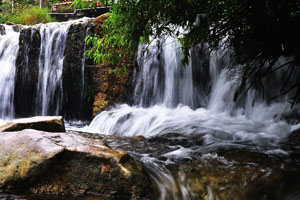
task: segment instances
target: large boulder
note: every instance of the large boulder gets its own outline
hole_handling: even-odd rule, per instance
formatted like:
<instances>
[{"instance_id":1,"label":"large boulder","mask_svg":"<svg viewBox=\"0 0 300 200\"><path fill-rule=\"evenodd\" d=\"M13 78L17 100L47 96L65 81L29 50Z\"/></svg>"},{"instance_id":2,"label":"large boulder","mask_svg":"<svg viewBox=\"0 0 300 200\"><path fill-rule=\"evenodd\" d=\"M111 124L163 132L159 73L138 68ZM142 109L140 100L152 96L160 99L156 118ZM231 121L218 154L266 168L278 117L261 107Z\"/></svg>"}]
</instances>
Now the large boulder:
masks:
<instances>
[{"instance_id":1,"label":"large boulder","mask_svg":"<svg viewBox=\"0 0 300 200\"><path fill-rule=\"evenodd\" d=\"M0 132L0 191L6 192L28 192L40 194L78 195L85 194L99 194L120 199L130 199L141 198L148 199L149 195L152 191L151 183L141 164L136 161L124 151L118 150L114 150L105 145L102 140L86 138L74 133L51 133L28 129L17 132Z\"/></svg>"},{"instance_id":2,"label":"large boulder","mask_svg":"<svg viewBox=\"0 0 300 200\"><path fill-rule=\"evenodd\" d=\"M65 132L65 128L64 124L63 117L59 116L39 116L37 117L27 118L17 119L6 123L0 126L0 132L17 131L23 130L26 129L32 129L44 131L53 132Z\"/></svg>"}]
</instances>

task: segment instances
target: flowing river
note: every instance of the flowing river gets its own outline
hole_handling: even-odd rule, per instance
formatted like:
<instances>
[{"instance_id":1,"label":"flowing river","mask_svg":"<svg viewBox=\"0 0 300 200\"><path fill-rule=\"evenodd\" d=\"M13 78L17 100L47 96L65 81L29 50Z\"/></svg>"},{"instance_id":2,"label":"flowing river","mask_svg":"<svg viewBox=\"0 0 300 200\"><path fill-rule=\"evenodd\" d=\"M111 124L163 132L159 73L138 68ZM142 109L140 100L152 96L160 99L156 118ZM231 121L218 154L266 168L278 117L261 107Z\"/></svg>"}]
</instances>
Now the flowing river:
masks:
<instances>
[{"instance_id":1,"label":"flowing river","mask_svg":"<svg viewBox=\"0 0 300 200\"><path fill-rule=\"evenodd\" d=\"M262 95L254 88L240 92L237 97L235 92L239 86L241 74L238 70L229 73L230 58L226 49L211 52L207 46L197 46L190 50L191 58L186 68L181 65L182 56L179 42L174 38L161 38L162 49L158 49L154 42L149 48L149 52L142 56L142 45L139 50L138 67L134 71L133 77L135 88L133 94L133 103L116 105L112 108L97 115L88 126L80 127L68 126L69 131L78 131L87 137L104 139L109 146L126 150L145 166L153 181L156 193L153 198L162 200L225 199L300 199L300 159L299 155L300 143L291 139L288 134L299 129L298 118L299 109L297 105L292 108L286 96L271 102L267 102L268 97L276 96L280 89L282 74L279 72L265 79L266 95ZM53 23L45 25L38 25L32 28L32 36L37 29L41 38L38 66L39 71L34 101L34 115L56 115L61 113L63 108L63 94L62 77L65 44L69 28L73 22L66 23ZM15 117L14 93L15 89L16 63L20 33L11 26L4 25L6 34L0 35L0 122ZM27 52L23 57L27 64L30 46L30 40ZM280 58L278 65L284 62L289 58ZM84 74L84 69L80 68L81 73ZM85 80L81 80L82 86Z\"/></svg>"},{"instance_id":2,"label":"flowing river","mask_svg":"<svg viewBox=\"0 0 300 200\"><path fill-rule=\"evenodd\" d=\"M297 156L290 161L294 154L289 146L284 143L289 133L299 128L298 123L290 124L283 117L293 112L297 113L297 108L290 110L290 105L284 98L279 101L267 104L254 88L243 92L235 102L234 99L235 91L239 82L239 72L228 78L228 66L230 62L226 50L222 49L199 57L208 47L197 47L191 50L191 60L188 66L182 68L180 46L176 39L172 38L160 39L163 46L162 50L157 49L155 43L151 46L147 55L139 57L139 69L135 71L135 77L134 104L130 106L126 104L117 106L96 116L89 126L85 127L79 130L86 132L120 136L144 136L146 140L137 142L120 139L116 142L108 138L107 142L112 146L129 151L147 167L159 191L159 199L264 199L273 199L271 190L278 191L274 198L293 199L299 198L300 192L293 191L285 194L286 187L291 187L284 184L277 188L276 186L261 194L257 191L265 189L264 186L256 186L260 179L267 181L277 174L276 170L284 171L299 164ZM274 95L278 90L272 84L280 85L280 74L277 74L269 85ZM249 192L246 187L258 187ZM223 190L229 190L231 194L223 194ZM241 176L236 184L236 176ZM161 55L159 60L157 55L159 51ZM277 63L284 62L285 57ZM232 183L238 192L233 190ZM300 177L297 171L295 177ZM288 165L291 161L293 166ZM265 159L264 163L260 162Z\"/></svg>"}]
</instances>

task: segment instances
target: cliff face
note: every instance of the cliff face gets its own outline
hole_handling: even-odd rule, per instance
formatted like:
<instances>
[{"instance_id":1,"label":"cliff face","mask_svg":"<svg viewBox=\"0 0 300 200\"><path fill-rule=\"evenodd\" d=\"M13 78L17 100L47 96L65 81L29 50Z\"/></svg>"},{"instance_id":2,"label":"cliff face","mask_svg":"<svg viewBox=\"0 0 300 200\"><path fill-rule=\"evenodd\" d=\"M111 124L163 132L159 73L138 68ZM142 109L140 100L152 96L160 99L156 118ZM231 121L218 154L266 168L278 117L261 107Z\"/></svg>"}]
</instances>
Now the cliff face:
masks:
<instances>
[{"instance_id":1,"label":"cliff face","mask_svg":"<svg viewBox=\"0 0 300 200\"><path fill-rule=\"evenodd\" d=\"M93 87L93 96L94 100L93 101L92 116L94 117L100 112L107 109L115 104L127 102L129 101L129 93L130 95L132 86L130 85L131 81L132 70L130 67L126 73L118 74L109 72L118 66L113 65L109 63L100 65L94 65L90 63L92 65L86 65L86 70L88 74L87 76L91 78L91 84ZM91 32L101 36L105 33L103 33L102 25L104 21L108 16L105 14L100 16L93 20L93 25L91 29Z\"/></svg>"},{"instance_id":2,"label":"cliff face","mask_svg":"<svg viewBox=\"0 0 300 200\"><path fill-rule=\"evenodd\" d=\"M62 111L67 119L90 119L93 100L91 92L90 93L89 88L93 87L91 85L90 79L85 72L85 63L84 52L86 48L85 42L84 40L86 36L91 25L91 23L87 23L85 24L74 24L70 26L68 35L66 43L65 53L62 76L63 88L64 93L63 96L63 106Z\"/></svg>"},{"instance_id":3,"label":"cliff face","mask_svg":"<svg viewBox=\"0 0 300 200\"><path fill-rule=\"evenodd\" d=\"M15 115L18 117L23 117L30 116L35 114L35 104L37 92L38 77L39 67L39 56L40 52L41 38L39 30L31 27L30 28L22 29L20 33L19 44L19 50L16 61L15 92L14 104L15 106Z\"/></svg>"},{"instance_id":4,"label":"cliff face","mask_svg":"<svg viewBox=\"0 0 300 200\"><path fill-rule=\"evenodd\" d=\"M91 119L92 99L88 97L86 86L89 87L89 81L85 85L84 66L84 60L83 55L85 48L84 38L86 37L87 31L91 23L87 22L78 22L70 25L67 32L65 43L61 43L61 35L65 33L57 28L53 30L44 26L22 27L20 32L19 43L19 49L16 61L16 69L14 95L14 100L15 116L19 118L41 114L41 104L43 104L39 98L42 91L48 99L48 112L43 114L50 115L57 114L65 116L66 119ZM56 48L64 48L63 55L61 76L57 66L60 61L56 54ZM51 99L50 90L54 91L53 98L60 96L62 97L59 102ZM51 79L61 79L61 84L51 85ZM49 82L46 86L43 91L38 89L43 81ZM53 70L53 72L44 72L47 70ZM62 25L60 29L66 29ZM48 65L50 68L46 69ZM56 87L54 89L49 87Z\"/></svg>"},{"instance_id":5,"label":"cliff face","mask_svg":"<svg viewBox=\"0 0 300 200\"><path fill-rule=\"evenodd\" d=\"M115 104L127 102L126 101L128 97L129 86L128 81L129 83L130 73L119 74L109 73L115 67L108 64L106 65L86 65L86 70L91 78L93 89L93 96L94 102L93 100L92 116L94 117L100 112L107 109Z\"/></svg>"}]
</instances>

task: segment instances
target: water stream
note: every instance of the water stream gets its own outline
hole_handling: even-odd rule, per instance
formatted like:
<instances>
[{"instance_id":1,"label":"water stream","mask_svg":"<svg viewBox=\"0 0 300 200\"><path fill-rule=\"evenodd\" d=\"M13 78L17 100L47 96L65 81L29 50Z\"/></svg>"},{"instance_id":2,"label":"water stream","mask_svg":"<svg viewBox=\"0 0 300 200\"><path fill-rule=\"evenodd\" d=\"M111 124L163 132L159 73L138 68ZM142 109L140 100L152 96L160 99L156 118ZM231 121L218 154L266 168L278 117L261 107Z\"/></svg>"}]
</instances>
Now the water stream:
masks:
<instances>
[{"instance_id":1,"label":"water stream","mask_svg":"<svg viewBox=\"0 0 300 200\"><path fill-rule=\"evenodd\" d=\"M64 55L65 44L70 24L49 23L45 25L40 25L39 29L41 37L41 43L39 59L39 76L38 74L37 101L39 106L37 109L37 115L58 115L62 107L62 97L63 93L62 86L62 71ZM56 105L54 110L50 109L52 105Z\"/></svg>"},{"instance_id":2,"label":"water stream","mask_svg":"<svg viewBox=\"0 0 300 200\"><path fill-rule=\"evenodd\" d=\"M0 33L0 65L1 69L0 78L0 119L13 118L14 116L14 108L12 102L13 102L14 94L15 72L15 68L16 54L18 53L19 33L13 30L13 27L5 25L5 34L1 35Z\"/></svg>"},{"instance_id":3,"label":"water stream","mask_svg":"<svg viewBox=\"0 0 300 200\"><path fill-rule=\"evenodd\" d=\"M203 53L207 47L199 46L192 49L190 63L185 67L181 67L181 58L180 45L175 38L167 38L160 41L163 47L159 50L154 42L145 56L139 55L139 67L135 72L134 104L132 106L125 104L117 106L108 111L104 111L94 118L90 125L79 130L92 133L98 133L122 137L142 136L146 138L144 142L131 142L127 144L122 141L115 142L110 140L106 141L113 147L127 150L144 164L150 173L159 191L159 199L213 199L224 198L219 190L211 180L201 184L202 178L209 174L209 170L206 175L199 175L204 171L211 167L213 171L228 171L222 173L230 173L235 174L240 169L235 164L240 162L227 156L227 152L236 151L236 156L241 153L244 155L248 154L249 162L257 162L252 158L252 154L258 154L274 163L273 156L288 160L291 152L280 144L291 132L299 128L297 123L293 125L283 120L283 116L287 113L297 111L297 107L291 112L289 103L283 98L268 104L255 88L242 92L235 101L234 97L239 81L240 74L238 71L228 78L228 68L230 61L226 51L222 49L207 54ZM276 74L269 86L273 88L272 84L280 85L280 74ZM205 185L204 189L195 189L195 183ZM263 165L261 170L265 170L265 176L269 177L266 172L268 167ZM250 163L245 162L249 169L253 168ZM191 177L192 171L200 172ZM227 187L229 183L219 187ZM251 184L242 181L241 184ZM278 89L272 89L275 93ZM285 162L280 160L281 165ZM205 195L201 196L200 191ZM140 55L142 51L140 46ZM158 55L160 51L160 59Z\"/></svg>"},{"instance_id":4,"label":"water stream","mask_svg":"<svg viewBox=\"0 0 300 200\"><path fill-rule=\"evenodd\" d=\"M225 199L297 199L300 195L299 170L300 164L298 144L294 146L287 140L288 134L300 128L298 122L290 123L285 118L292 113L298 113L299 108L295 106L291 111L288 96L269 103L255 88L243 91L235 99L235 92L240 82L241 73L237 70L229 77L228 67L231 63L225 48L209 53L207 46L197 46L190 50L191 58L189 64L183 68L181 64L182 55L179 42L174 38L163 38L158 41L163 45L161 50L154 44L150 45L148 54L142 55L143 45L139 48L138 66L134 72L135 88L133 93L134 101L133 105L123 104L102 112L88 126L80 128L70 127L70 129L89 133L87 137L104 139L109 146L126 150L136 159L142 162L154 182L155 198L163 200ZM61 113L64 93L62 79L65 45L69 28L73 22L66 23L54 23L33 26L31 31L38 30L40 38L36 95L33 102L36 115L57 115ZM5 34L0 35L0 121L14 118L15 108L14 109L16 58L18 53L20 33L8 25L4 25ZM278 73L265 80L268 91L266 95L275 95L280 89L282 73ZM25 69L27 69L30 46L24 51ZM83 59L80 68L84 79L84 60ZM29 71L24 70L24 77L28 77ZM287 58L281 58L278 63L284 62ZM82 78L80 88L85 86ZM143 136L138 140L132 136ZM33 39L33 32L31 32L30 43ZM234 197L230 197L231 192Z\"/></svg>"},{"instance_id":5,"label":"water stream","mask_svg":"<svg viewBox=\"0 0 300 200\"><path fill-rule=\"evenodd\" d=\"M0 41L0 66L2 70L0 74L0 116L1 120L8 119L12 119L16 117L25 117L37 115L64 115L63 110L63 100L64 96L63 85L63 71L66 43L70 26L77 23L87 23L88 19L83 17L83 19L59 23L38 24L33 26L9 25L1 25L1 30ZM80 76L81 80L78 80L81 85L80 93L81 103L83 101L84 79L84 56L80 66Z\"/></svg>"}]
</instances>

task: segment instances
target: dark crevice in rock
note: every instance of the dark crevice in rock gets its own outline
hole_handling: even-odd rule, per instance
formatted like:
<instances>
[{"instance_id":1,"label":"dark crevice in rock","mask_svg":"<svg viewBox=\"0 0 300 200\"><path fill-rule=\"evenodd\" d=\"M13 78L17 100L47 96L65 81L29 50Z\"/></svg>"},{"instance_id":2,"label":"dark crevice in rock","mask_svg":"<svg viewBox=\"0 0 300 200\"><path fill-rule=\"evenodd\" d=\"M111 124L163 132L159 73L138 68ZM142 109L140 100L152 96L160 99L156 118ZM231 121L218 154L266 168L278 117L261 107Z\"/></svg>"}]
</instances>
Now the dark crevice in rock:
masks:
<instances>
[{"instance_id":1,"label":"dark crevice in rock","mask_svg":"<svg viewBox=\"0 0 300 200\"><path fill-rule=\"evenodd\" d=\"M35 114L37 86L38 80L38 71L39 71L38 67L40 48L41 43L39 30L30 27L26 29L22 29L20 33L19 44L19 50L16 61L15 91L14 94L15 116L19 118L20 117L25 117L32 116Z\"/></svg>"}]
</instances>

